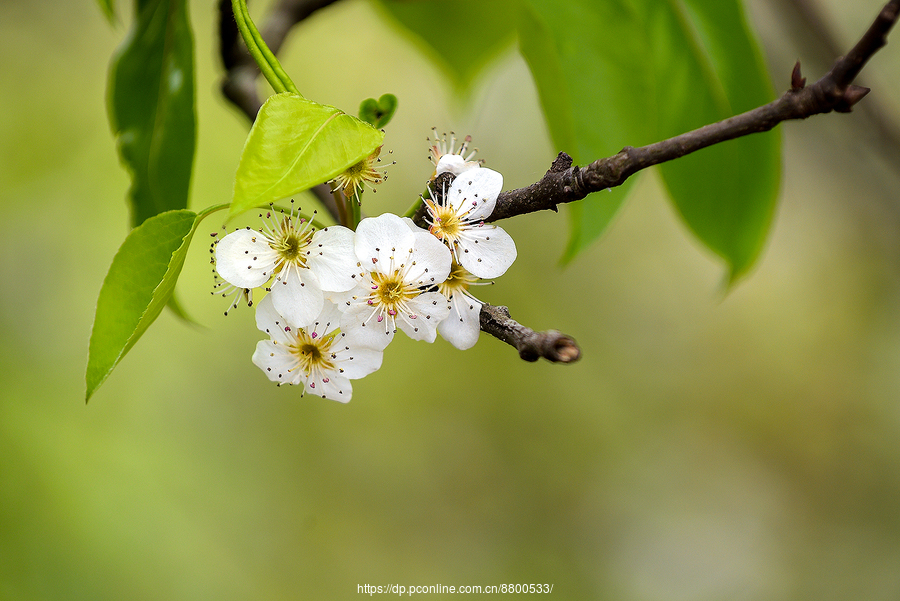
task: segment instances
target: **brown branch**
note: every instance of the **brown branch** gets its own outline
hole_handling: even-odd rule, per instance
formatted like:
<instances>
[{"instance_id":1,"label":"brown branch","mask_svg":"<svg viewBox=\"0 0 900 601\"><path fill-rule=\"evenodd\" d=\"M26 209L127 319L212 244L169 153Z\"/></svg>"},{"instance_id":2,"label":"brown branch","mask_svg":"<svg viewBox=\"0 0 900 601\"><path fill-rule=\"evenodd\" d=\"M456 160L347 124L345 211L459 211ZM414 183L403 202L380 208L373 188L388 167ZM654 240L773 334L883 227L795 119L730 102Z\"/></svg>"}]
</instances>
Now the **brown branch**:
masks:
<instances>
[{"instance_id":1,"label":"brown branch","mask_svg":"<svg viewBox=\"0 0 900 601\"><path fill-rule=\"evenodd\" d=\"M805 42L804 55L810 54L821 63L841 54L842 49L836 34L822 11L821 3L808 0L769 0L772 7L777 10L784 21L788 22L785 30L790 31L802 30L809 34L810 41ZM881 152L891 159L900 152L900 124L885 105L883 98L869 98L861 107L861 112L869 121L868 130L876 134L886 148ZM803 39L794 38L795 44L802 43Z\"/></svg>"},{"instance_id":2,"label":"brown branch","mask_svg":"<svg viewBox=\"0 0 900 601\"><path fill-rule=\"evenodd\" d=\"M886 36L898 18L900 0L890 0L858 43L846 56L837 60L831 70L813 85L806 86L797 63L791 73L791 88L780 98L766 105L727 119L669 139L639 148L627 147L614 156L596 161L583 168L573 165L572 157L561 151L543 178L530 186L501 193L492 214L486 221L492 222L518 215L544 210L556 211L559 204L581 200L591 193L621 185L630 176L648 167L679 158L696 151L738 137L770 130L783 121L808 118L813 115L834 111L847 112L867 94L869 89L851 84L870 57L886 43ZM484 304L481 315L482 330L516 347L525 360L535 360L538 355L559 362L554 343L547 345L545 341L566 339L574 353L568 361L577 360L580 353L573 339L552 331L538 334L512 320L505 309ZM425 207L421 206L412 219L421 226L425 225ZM569 357L569 350L562 354Z\"/></svg>"},{"instance_id":3,"label":"brown branch","mask_svg":"<svg viewBox=\"0 0 900 601\"><path fill-rule=\"evenodd\" d=\"M515 347L523 360L533 362L542 357L552 362L570 363L580 359L580 350L574 339L555 330L537 332L520 324L511 318L507 307L483 304L480 315L480 321L482 330Z\"/></svg>"},{"instance_id":4,"label":"brown branch","mask_svg":"<svg viewBox=\"0 0 900 601\"><path fill-rule=\"evenodd\" d=\"M730 118L663 141L639 148L627 147L614 156L596 161L582 168L571 165L572 159L562 152L541 180L527 187L501 193L493 213L486 221L494 221L541 210L557 210L558 204L581 200L590 193L621 185L628 177L648 167L672 160L718 143L751 134L770 130L783 121L799 119L833 111L847 112L868 93L869 89L851 84L868 60L886 43L886 36L897 20L900 9L900 0L892 0L887 3L866 33L847 55L837 60L831 70L816 83L806 87L797 66L791 76L792 88L778 99L768 104Z\"/></svg>"},{"instance_id":5,"label":"brown branch","mask_svg":"<svg viewBox=\"0 0 900 601\"><path fill-rule=\"evenodd\" d=\"M573 165L571 157L562 151L541 180L527 187L500 193L493 214L485 221L493 221L542 210L557 210L558 204L580 200L590 193L621 185L628 177L648 167L679 158L715 144L747 135L770 130L783 121L807 118L814 115L833 111L849 112L870 90L851 84L867 62L886 42L886 37L900 14L900 0L890 0L861 39L847 55L837 60L831 70L816 83L806 86L797 63L791 75L791 89L771 103L733 117L663 141L639 148L627 147L614 156L596 161L583 168ZM524 360L534 361L541 356L553 362L572 362L580 358L580 350L572 338L556 331L536 332L514 321L506 308L484 304L480 314L481 329L516 348ZM222 92L253 120L260 105L255 91L256 67L247 63L248 57L233 58L233 47L226 49L228 34L223 9L222 57L228 71ZM282 26L262 31L264 38L275 53L292 25L333 0L281 0L277 7L287 7L281 14ZM424 206L413 218L420 225L424 225ZM221 7L230 3L221 0ZM246 74L252 68L252 77Z\"/></svg>"}]
</instances>

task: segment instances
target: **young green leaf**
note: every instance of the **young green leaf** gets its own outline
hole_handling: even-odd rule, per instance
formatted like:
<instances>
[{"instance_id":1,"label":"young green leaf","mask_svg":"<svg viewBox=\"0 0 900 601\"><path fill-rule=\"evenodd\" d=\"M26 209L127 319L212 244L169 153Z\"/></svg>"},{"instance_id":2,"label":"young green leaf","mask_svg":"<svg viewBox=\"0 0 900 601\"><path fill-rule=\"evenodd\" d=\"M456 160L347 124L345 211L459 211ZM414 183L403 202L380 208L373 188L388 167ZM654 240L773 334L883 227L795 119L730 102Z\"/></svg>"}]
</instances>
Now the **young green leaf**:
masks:
<instances>
[{"instance_id":1,"label":"young green leaf","mask_svg":"<svg viewBox=\"0 0 900 601\"><path fill-rule=\"evenodd\" d=\"M359 118L377 128L382 128L389 123L397 107L397 99L395 95L391 94L384 94L377 100L373 98L369 98L361 102L359 113Z\"/></svg>"},{"instance_id":2,"label":"young green leaf","mask_svg":"<svg viewBox=\"0 0 900 601\"><path fill-rule=\"evenodd\" d=\"M89 354L86 372L86 402L157 317L169 301L182 268L192 236L202 217L188 210L174 210L152 217L131 231L115 256L100 291L89 347Z\"/></svg>"},{"instance_id":3,"label":"young green leaf","mask_svg":"<svg viewBox=\"0 0 900 601\"><path fill-rule=\"evenodd\" d=\"M626 145L637 146L655 142L725 118L768 101L772 91L757 48L745 25L738 0L619 0L605 3L591 0L524 0L519 26L520 47L532 71L554 142L582 164L614 154ZM778 136L769 132L722 144L664 165L661 171L664 183L681 215L698 238L727 262L732 279L750 267L765 239L776 199L779 161ZM582 202L586 205L571 212L573 229L567 257L573 256L602 233L623 198L622 194L596 194Z\"/></svg>"},{"instance_id":4,"label":"young green leaf","mask_svg":"<svg viewBox=\"0 0 900 601\"><path fill-rule=\"evenodd\" d=\"M112 129L117 137L121 160L132 177L129 199L132 211L132 224L137 225L153 215L169 210L186 208L195 147L195 130L193 43L185 0L136 0L135 20L129 35L113 59L109 76L108 106Z\"/></svg>"},{"instance_id":5,"label":"young green leaf","mask_svg":"<svg viewBox=\"0 0 900 601\"><path fill-rule=\"evenodd\" d=\"M271 95L260 110L250 132L241 156L235 179L234 195L229 214L232 217L248 209L280 200L329 180L370 155L382 144L384 134L370 125L333 107L319 104L289 93Z\"/></svg>"}]
</instances>

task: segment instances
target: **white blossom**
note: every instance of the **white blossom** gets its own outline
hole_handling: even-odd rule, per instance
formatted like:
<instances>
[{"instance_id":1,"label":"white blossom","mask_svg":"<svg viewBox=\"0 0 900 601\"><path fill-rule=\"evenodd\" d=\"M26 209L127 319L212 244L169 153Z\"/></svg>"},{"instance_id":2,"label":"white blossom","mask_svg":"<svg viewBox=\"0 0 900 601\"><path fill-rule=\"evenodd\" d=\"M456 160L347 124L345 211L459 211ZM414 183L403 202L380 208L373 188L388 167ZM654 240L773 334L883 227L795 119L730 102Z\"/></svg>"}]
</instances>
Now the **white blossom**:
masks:
<instances>
[{"instance_id":1,"label":"white blossom","mask_svg":"<svg viewBox=\"0 0 900 601\"><path fill-rule=\"evenodd\" d=\"M434 139L431 143L430 152L430 158L435 167L435 172L431 179L443 173L450 173L455 176L460 174L467 170L480 167L481 162L470 160L477 153L477 149L468 152L472 137L467 135L457 149L455 134L451 131L449 143L445 134L439 138L437 134L437 130L433 127Z\"/></svg>"},{"instance_id":2,"label":"white blossom","mask_svg":"<svg viewBox=\"0 0 900 601\"><path fill-rule=\"evenodd\" d=\"M445 281L438 285L439 292L445 296L450 303L451 308L449 316L439 324L438 331L442 337L458 349L465 350L474 346L480 336L480 314L483 303L473 296L468 290L471 285L488 284L492 282L478 282L476 278L461 266L454 261L452 266L451 273Z\"/></svg>"},{"instance_id":3,"label":"white blossom","mask_svg":"<svg viewBox=\"0 0 900 601\"><path fill-rule=\"evenodd\" d=\"M379 369L384 355L381 350L368 347L337 330L341 314L336 305L328 301L321 312L306 328L294 327L276 310L270 293L258 304L256 316L258 328L270 335L271 339L259 342L252 358L253 363L263 370L269 379L280 384L302 385L305 392L342 402L348 402L353 394L350 379L359 379Z\"/></svg>"},{"instance_id":4,"label":"white blossom","mask_svg":"<svg viewBox=\"0 0 900 601\"><path fill-rule=\"evenodd\" d=\"M435 341L437 325L449 315L450 307L444 296L438 292L427 290L444 281L450 273L451 257L447 248L424 230L412 231L398 215L384 214L378 217L363 219L356 230L355 250L359 263L358 286L343 296L341 329L374 347L383 349L389 344L398 328L415 340Z\"/></svg>"},{"instance_id":5,"label":"white blossom","mask_svg":"<svg viewBox=\"0 0 900 601\"><path fill-rule=\"evenodd\" d=\"M449 247L456 261L478 278L495 278L505 273L518 255L513 239L501 228L483 221L492 214L504 181L500 173L486 168L475 168L464 172L453 180L440 203L432 199L427 199L429 231Z\"/></svg>"},{"instance_id":6,"label":"white blossom","mask_svg":"<svg viewBox=\"0 0 900 601\"><path fill-rule=\"evenodd\" d=\"M308 220L292 212L274 216L270 211L264 218L262 232L247 228L230 233L219 241L215 249L216 269L222 278L239 289L250 289L262 286L271 281L271 292L275 309L292 323L303 325L310 323L322 311L325 291L340 292L349 290L355 286L356 259L353 246L354 232L341 226L330 226L317 231Z\"/></svg>"}]
</instances>

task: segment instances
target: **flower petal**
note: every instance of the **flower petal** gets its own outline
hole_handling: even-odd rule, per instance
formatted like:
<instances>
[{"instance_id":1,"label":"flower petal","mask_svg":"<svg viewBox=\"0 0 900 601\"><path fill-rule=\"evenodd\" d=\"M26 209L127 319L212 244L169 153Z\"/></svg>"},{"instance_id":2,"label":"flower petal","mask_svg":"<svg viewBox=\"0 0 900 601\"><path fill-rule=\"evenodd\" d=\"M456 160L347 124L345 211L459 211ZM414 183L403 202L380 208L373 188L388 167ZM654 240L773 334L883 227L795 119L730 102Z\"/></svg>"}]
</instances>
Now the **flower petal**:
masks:
<instances>
[{"instance_id":1,"label":"flower petal","mask_svg":"<svg viewBox=\"0 0 900 601\"><path fill-rule=\"evenodd\" d=\"M440 322L447 318L450 312L450 307L446 298L438 292L425 292L409 302L408 306L415 317L409 316L398 316L397 321L398 327L414 340L424 340L431 343L436 339L437 327Z\"/></svg>"},{"instance_id":2,"label":"flower petal","mask_svg":"<svg viewBox=\"0 0 900 601\"><path fill-rule=\"evenodd\" d=\"M271 381L282 383L297 384L301 382L303 375L300 370L298 361L285 346L272 341L263 340L258 342L252 358L253 363L262 370Z\"/></svg>"},{"instance_id":3,"label":"flower petal","mask_svg":"<svg viewBox=\"0 0 900 601\"><path fill-rule=\"evenodd\" d=\"M265 296L257 305L256 310L256 323L258 328L280 344L291 344L294 340L296 336L284 331L288 324L284 317L277 312L273 304L272 294Z\"/></svg>"},{"instance_id":4,"label":"flower petal","mask_svg":"<svg viewBox=\"0 0 900 601\"><path fill-rule=\"evenodd\" d=\"M447 200L459 216L465 215L466 221L480 221L489 217L494 209L498 195L502 191L503 177L499 172L485 168L480 168L466 171L452 181Z\"/></svg>"},{"instance_id":5,"label":"flower petal","mask_svg":"<svg viewBox=\"0 0 900 601\"><path fill-rule=\"evenodd\" d=\"M389 213L385 213L375 218L367 218L362 220L357 227L355 239L355 252L364 270L389 273L394 256L405 258L408 250L413 248L414 244L413 233L400 217Z\"/></svg>"},{"instance_id":6,"label":"flower petal","mask_svg":"<svg viewBox=\"0 0 900 601\"><path fill-rule=\"evenodd\" d=\"M438 161L436 166L435 175L439 175L448 172L457 176L466 171L479 168L479 161L465 161L461 155L457 154L443 154Z\"/></svg>"},{"instance_id":7,"label":"flower petal","mask_svg":"<svg viewBox=\"0 0 900 601\"><path fill-rule=\"evenodd\" d=\"M479 338L480 330L480 311L482 306L481 302L468 295L458 292L451 299L451 310L449 316L438 325L438 331L444 339L460 350L465 350L473 347Z\"/></svg>"},{"instance_id":8,"label":"flower petal","mask_svg":"<svg viewBox=\"0 0 900 601\"><path fill-rule=\"evenodd\" d=\"M309 335L315 334L316 337L322 337L326 335L340 327L341 312L335 303L326 299L321 312L314 320L304 328Z\"/></svg>"},{"instance_id":9,"label":"flower petal","mask_svg":"<svg viewBox=\"0 0 900 601\"><path fill-rule=\"evenodd\" d=\"M467 270L478 278L491 279L503 275L515 260L517 256L516 246L512 238L500 227L488 224L466 227L464 238L460 241L458 256L460 264Z\"/></svg>"},{"instance_id":10,"label":"flower petal","mask_svg":"<svg viewBox=\"0 0 900 601\"><path fill-rule=\"evenodd\" d=\"M341 226L332 226L317 231L313 236L311 242L307 248L307 260L310 268L316 275L323 290L334 292L342 292L352 289L357 283L354 277L359 271L357 265L358 261L354 248L355 236L353 231Z\"/></svg>"},{"instance_id":11,"label":"flower petal","mask_svg":"<svg viewBox=\"0 0 900 601\"><path fill-rule=\"evenodd\" d=\"M309 380L306 385L306 392L325 398L344 403L351 401L352 391L352 385L348 378L341 375L333 375L329 374L328 381L318 380L315 381Z\"/></svg>"},{"instance_id":12,"label":"flower petal","mask_svg":"<svg viewBox=\"0 0 900 601\"><path fill-rule=\"evenodd\" d=\"M414 283L421 286L435 285L446 280L450 272L452 261L452 257L448 248L434 236L423 230L414 233L413 260L408 266L404 275L404 280L409 283Z\"/></svg>"},{"instance_id":13,"label":"flower petal","mask_svg":"<svg viewBox=\"0 0 900 601\"><path fill-rule=\"evenodd\" d=\"M291 326L304 328L313 322L322 310L324 303L324 295L314 275L307 269L289 271L287 275L282 278L277 278L272 284L272 290L269 296L273 297L274 309L283 316ZM302 281L299 274L302 270Z\"/></svg>"},{"instance_id":14,"label":"flower petal","mask_svg":"<svg viewBox=\"0 0 900 601\"><path fill-rule=\"evenodd\" d=\"M260 286L270 279L277 260L277 255L270 247L264 235L252 229L242 229L231 233L222 238L216 246L216 269L221 277L230 283L240 288L252 288Z\"/></svg>"},{"instance_id":15,"label":"flower petal","mask_svg":"<svg viewBox=\"0 0 900 601\"><path fill-rule=\"evenodd\" d=\"M393 338L394 334L394 328L388 320L377 321L377 317L372 316L374 309L364 302L351 302L350 306L346 308L341 317L341 331L354 338L360 344L373 349L382 350L386 348Z\"/></svg>"},{"instance_id":16,"label":"flower petal","mask_svg":"<svg viewBox=\"0 0 900 601\"><path fill-rule=\"evenodd\" d=\"M338 367L343 370L343 375L348 378L353 379L358 379L370 374L380 369L383 359L383 351L362 346L349 336L344 338L342 342L336 342L336 344L344 343L349 349L343 350L339 356L340 360Z\"/></svg>"}]
</instances>

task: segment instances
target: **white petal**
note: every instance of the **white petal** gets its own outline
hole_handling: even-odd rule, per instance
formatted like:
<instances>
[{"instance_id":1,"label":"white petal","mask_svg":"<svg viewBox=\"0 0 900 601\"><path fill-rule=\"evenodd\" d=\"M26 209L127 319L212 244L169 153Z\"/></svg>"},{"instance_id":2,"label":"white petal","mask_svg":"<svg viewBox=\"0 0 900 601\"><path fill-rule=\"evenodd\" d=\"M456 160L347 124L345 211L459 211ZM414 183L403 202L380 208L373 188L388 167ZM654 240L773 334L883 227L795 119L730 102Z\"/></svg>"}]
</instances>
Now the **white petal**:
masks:
<instances>
[{"instance_id":1,"label":"white petal","mask_svg":"<svg viewBox=\"0 0 900 601\"><path fill-rule=\"evenodd\" d=\"M375 309L363 302L351 302L350 306L346 308L341 317L341 331L355 339L357 343L370 348L381 350L387 347L394 335L393 327L390 322L386 319L379 323L376 316L371 316ZM363 322L368 319L368 323Z\"/></svg>"},{"instance_id":2,"label":"white petal","mask_svg":"<svg viewBox=\"0 0 900 601\"><path fill-rule=\"evenodd\" d=\"M461 293L456 293L451 300L451 310L449 316L439 324L438 331L444 339L460 350L465 350L474 346L478 339L480 332L480 312L482 303L475 299Z\"/></svg>"},{"instance_id":3,"label":"white petal","mask_svg":"<svg viewBox=\"0 0 900 601\"><path fill-rule=\"evenodd\" d=\"M445 154L440 157L436 166L435 176L447 172L457 175L469 170L474 169L479 167L479 162L475 161L464 161L461 155L457 154Z\"/></svg>"},{"instance_id":4,"label":"white petal","mask_svg":"<svg viewBox=\"0 0 900 601\"><path fill-rule=\"evenodd\" d=\"M383 359L383 351L362 346L354 342L347 336L342 342L350 348L341 352L339 356L340 362L336 365L342 370L345 377L352 379L359 379L376 371L381 367ZM340 344L340 341L336 341L335 344Z\"/></svg>"},{"instance_id":5,"label":"white petal","mask_svg":"<svg viewBox=\"0 0 900 601\"><path fill-rule=\"evenodd\" d=\"M352 296L356 295L358 288L354 288L345 292L325 292L324 296L327 301L330 301L337 305L338 309L342 312L346 310L347 306L347 302L352 300ZM357 278L358 281L360 278Z\"/></svg>"},{"instance_id":6,"label":"white petal","mask_svg":"<svg viewBox=\"0 0 900 601\"><path fill-rule=\"evenodd\" d=\"M301 270L292 269L282 278L278 278L271 284L272 290L269 296L273 297L274 309L286 319L291 326L304 328L313 322L322 310L324 303L324 295L315 277L310 271L305 269ZM302 272L302 281L298 274L298 270Z\"/></svg>"},{"instance_id":7,"label":"white petal","mask_svg":"<svg viewBox=\"0 0 900 601\"><path fill-rule=\"evenodd\" d=\"M438 284L446 280L451 270L452 258L449 250L443 243L430 233L421 230L414 233L414 253L411 261L406 270L404 277L405 282L426 286Z\"/></svg>"},{"instance_id":8,"label":"white petal","mask_svg":"<svg viewBox=\"0 0 900 601\"><path fill-rule=\"evenodd\" d=\"M348 378L340 375L335 375L328 378L328 383L321 380L307 382L306 388L306 392L325 398L345 403L351 400L352 392L352 385Z\"/></svg>"},{"instance_id":9,"label":"white petal","mask_svg":"<svg viewBox=\"0 0 900 601\"><path fill-rule=\"evenodd\" d=\"M288 324L284 317L278 313L274 307L271 294L269 294L258 303L256 307L256 324L259 329L281 344L287 344L292 343L295 337L291 334L284 331Z\"/></svg>"},{"instance_id":10,"label":"white petal","mask_svg":"<svg viewBox=\"0 0 900 601\"><path fill-rule=\"evenodd\" d=\"M272 341L263 340L258 342L256 349L252 357L253 363L262 370L271 381L282 383L297 384L302 381L302 377L297 360L285 346Z\"/></svg>"},{"instance_id":11,"label":"white petal","mask_svg":"<svg viewBox=\"0 0 900 601\"><path fill-rule=\"evenodd\" d=\"M277 260L277 253L271 249L264 235L251 229L242 229L231 233L222 238L216 246L216 270L223 279L240 288L252 288L260 286L270 279Z\"/></svg>"},{"instance_id":12,"label":"white petal","mask_svg":"<svg viewBox=\"0 0 900 601\"><path fill-rule=\"evenodd\" d=\"M428 230L421 228L413 222L411 218L407 217L403 217L402 219L405 224L409 227L409 229L415 233L428 232Z\"/></svg>"},{"instance_id":13,"label":"white petal","mask_svg":"<svg viewBox=\"0 0 900 601\"><path fill-rule=\"evenodd\" d=\"M341 312L335 303L326 299L321 312L308 326L304 328L308 334L312 335L314 333L318 338L326 335L340 327Z\"/></svg>"},{"instance_id":14,"label":"white petal","mask_svg":"<svg viewBox=\"0 0 900 601\"><path fill-rule=\"evenodd\" d=\"M396 263L405 262L408 251L414 247L414 238L413 233L400 217L389 213L385 213L375 218L364 218L357 227L355 239L355 251L358 259L362 264L362 269L387 273L391 270L392 258L397 257Z\"/></svg>"},{"instance_id":15,"label":"white petal","mask_svg":"<svg viewBox=\"0 0 900 601\"><path fill-rule=\"evenodd\" d=\"M415 315L414 319L410 318L409 322L398 314L397 319L398 327L414 340L424 340L428 342L435 342L438 324L449 316L450 308L447 299L441 294L437 292L427 292L420 295L408 303L411 312Z\"/></svg>"},{"instance_id":16,"label":"white petal","mask_svg":"<svg viewBox=\"0 0 900 601\"><path fill-rule=\"evenodd\" d=\"M502 228L489 224L466 227L465 235L460 242L458 252L459 262L464 268L477 277L488 279L495 278L503 275L515 260L517 256L516 246L512 238Z\"/></svg>"},{"instance_id":17,"label":"white petal","mask_svg":"<svg viewBox=\"0 0 900 601\"><path fill-rule=\"evenodd\" d=\"M355 276L359 270L357 266L358 260L355 253L354 246L355 236L353 231L341 226L331 226L318 231L313 236L311 242L307 248L308 253L307 258L310 268L316 275L323 290L337 292L348 291L356 285Z\"/></svg>"},{"instance_id":18,"label":"white petal","mask_svg":"<svg viewBox=\"0 0 900 601\"><path fill-rule=\"evenodd\" d=\"M465 219L469 221L480 221L489 217L494 209L497 198L502 189L504 179L500 173L486 168L479 168L465 172L453 180L448 195L448 201L458 215L466 214Z\"/></svg>"}]
</instances>

